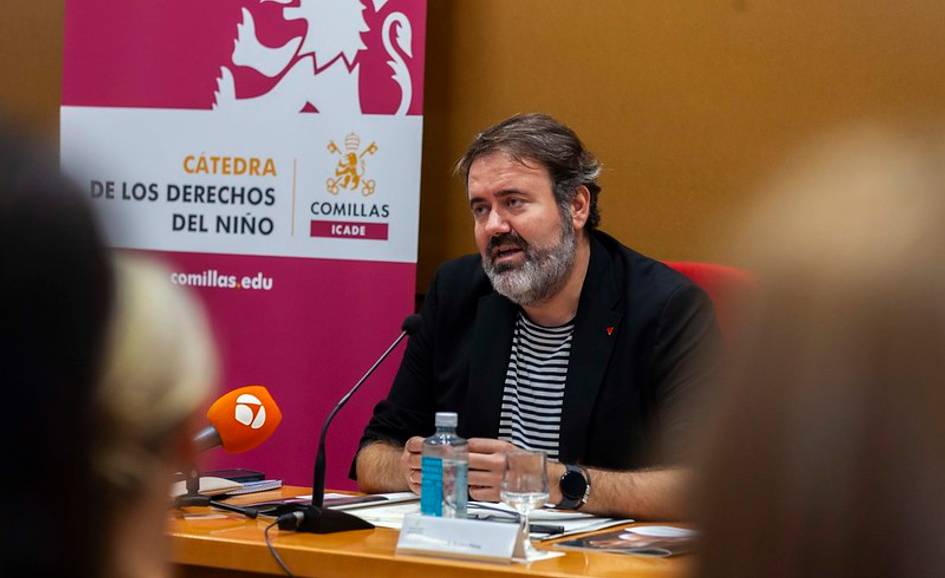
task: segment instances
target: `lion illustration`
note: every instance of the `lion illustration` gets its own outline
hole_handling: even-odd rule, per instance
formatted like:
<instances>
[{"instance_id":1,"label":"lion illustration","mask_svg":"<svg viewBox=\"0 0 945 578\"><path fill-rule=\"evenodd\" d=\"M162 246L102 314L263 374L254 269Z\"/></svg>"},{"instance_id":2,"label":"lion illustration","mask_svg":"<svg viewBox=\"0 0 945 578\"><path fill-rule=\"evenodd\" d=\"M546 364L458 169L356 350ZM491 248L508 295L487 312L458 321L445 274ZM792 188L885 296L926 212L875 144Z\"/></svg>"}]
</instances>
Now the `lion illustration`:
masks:
<instances>
[{"instance_id":1,"label":"lion illustration","mask_svg":"<svg viewBox=\"0 0 945 578\"><path fill-rule=\"evenodd\" d=\"M258 38L252 12L246 8L242 8L242 21L238 24L232 59L234 65L249 67L270 78L281 78L269 92L250 98L237 98L232 70L225 66L221 67L212 109L253 112L276 110L299 112L309 104L321 113L360 113L358 53L366 48L361 35L370 30L363 16L364 7L359 0L300 0L300 5L283 7L283 17L286 21L303 20L308 24L306 33L278 47L265 46ZM387 15L382 28L382 39L393 72L392 77L401 89L401 100L396 114L405 115L412 100L412 85L409 71L401 53L412 59L410 22L403 13L395 12ZM388 0L374 0L375 8L380 9ZM259 0L288 4L293 0Z\"/></svg>"}]
</instances>

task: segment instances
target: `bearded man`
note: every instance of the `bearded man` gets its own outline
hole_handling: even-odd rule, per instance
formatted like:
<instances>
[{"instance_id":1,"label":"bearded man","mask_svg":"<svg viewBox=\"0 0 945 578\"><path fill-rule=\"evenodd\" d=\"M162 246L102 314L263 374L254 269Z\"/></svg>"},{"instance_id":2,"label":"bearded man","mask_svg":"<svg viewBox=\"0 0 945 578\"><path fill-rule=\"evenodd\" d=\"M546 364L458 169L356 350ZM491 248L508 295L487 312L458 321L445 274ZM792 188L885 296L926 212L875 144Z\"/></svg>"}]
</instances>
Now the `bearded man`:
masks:
<instances>
[{"instance_id":1,"label":"bearded man","mask_svg":"<svg viewBox=\"0 0 945 578\"><path fill-rule=\"evenodd\" d=\"M434 412L451 411L459 413L458 435L469 439L469 495L476 500L498 501L505 453L520 448L546 451L551 501L561 507L597 513L654 518L676 518L684 514L679 494L687 472L680 462L692 418L690 408L705 389L718 329L711 303L703 291L675 271L624 246L597 229L600 164L570 129L544 114L514 116L478 135L458 164L457 172L464 178L479 254L447 262L436 274L422 307L423 326L411 339L388 397L376 406L352 468L361 489L368 492L419 490L421 439L434 433Z\"/></svg>"}]
</instances>

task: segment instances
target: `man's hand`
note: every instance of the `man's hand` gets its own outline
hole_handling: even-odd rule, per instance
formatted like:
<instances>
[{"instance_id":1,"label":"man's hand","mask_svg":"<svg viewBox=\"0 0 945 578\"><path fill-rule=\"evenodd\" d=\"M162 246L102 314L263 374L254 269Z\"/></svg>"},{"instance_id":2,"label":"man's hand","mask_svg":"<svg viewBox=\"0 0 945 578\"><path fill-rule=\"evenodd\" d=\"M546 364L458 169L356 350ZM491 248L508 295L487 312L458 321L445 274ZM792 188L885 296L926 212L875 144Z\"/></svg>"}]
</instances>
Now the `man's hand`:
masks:
<instances>
[{"instance_id":1,"label":"man's hand","mask_svg":"<svg viewBox=\"0 0 945 578\"><path fill-rule=\"evenodd\" d=\"M475 500L496 502L500 500L500 490L505 463L505 454L520 449L509 442L495 439L483 438L472 438L468 440L469 462L468 484L470 497Z\"/></svg>"},{"instance_id":2,"label":"man's hand","mask_svg":"<svg viewBox=\"0 0 945 578\"><path fill-rule=\"evenodd\" d=\"M505 453L519 449L509 442L485 438L472 438L468 440L469 461L468 484L470 497L475 500L486 501L499 501L499 494L505 462ZM410 490L419 495L421 490L422 476L421 469L422 437L414 436L406 442L400 459L403 473Z\"/></svg>"},{"instance_id":3,"label":"man's hand","mask_svg":"<svg viewBox=\"0 0 945 578\"><path fill-rule=\"evenodd\" d=\"M517 450L516 446L506 441L484 438L473 438L468 440L469 462L468 484L470 497L482 501L499 501L499 494L505 462L505 452ZM408 440L404 447L401 457L402 470L410 490L416 494L420 494L422 477L421 469L422 437L414 436Z\"/></svg>"},{"instance_id":4,"label":"man's hand","mask_svg":"<svg viewBox=\"0 0 945 578\"><path fill-rule=\"evenodd\" d=\"M682 467L665 467L639 471L609 471L587 468L592 488L590 498L581 511L612 516L657 519L683 519L687 514L683 497L690 472ZM368 493L394 492L407 490L419 494L421 485L421 458L423 439L418 436L409 439L404 447L386 442L376 442L363 447L358 455L357 469L359 488ZM494 439L472 438L469 442L469 491L473 499L484 501L498 501L505 462L505 454L519 449L511 443ZM549 481L549 503L558 503L561 499L558 482L565 469L562 464L549 459L547 468Z\"/></svg>"},{"instance_id":5,"label":"man's hand","mask_svg":"<svg viewBox=\"0 0 945 578\"><path fill-rule=\"evenodd\" d=\"M422 446L424 438L417 436L409 438L405 445L401 457L401 463L403 468L403 472L410 490L419 496L421 488L421 460Z\"/></svg>"}]
</instances>

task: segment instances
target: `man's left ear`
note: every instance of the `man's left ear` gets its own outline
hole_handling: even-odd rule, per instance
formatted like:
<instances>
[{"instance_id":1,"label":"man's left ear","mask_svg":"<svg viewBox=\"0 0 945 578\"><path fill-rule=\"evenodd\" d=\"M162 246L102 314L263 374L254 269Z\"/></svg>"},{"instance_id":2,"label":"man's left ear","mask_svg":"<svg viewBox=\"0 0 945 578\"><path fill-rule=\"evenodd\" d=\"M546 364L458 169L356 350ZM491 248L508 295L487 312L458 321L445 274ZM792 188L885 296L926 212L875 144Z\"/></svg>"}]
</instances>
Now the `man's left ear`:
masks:
<instances>
[{"instance_id":1,"label":"man's left ear","mask_svg":"<svg viewBox=\"0 0 945 578\"><path fill-rule=\"evenodd\" d=\"M591 195L589 189L584 185L580 185L576 188L574 197L571 202L571 216L573 225L576 230L583 230L589 217Z\"/></svg>"}]
</instances>

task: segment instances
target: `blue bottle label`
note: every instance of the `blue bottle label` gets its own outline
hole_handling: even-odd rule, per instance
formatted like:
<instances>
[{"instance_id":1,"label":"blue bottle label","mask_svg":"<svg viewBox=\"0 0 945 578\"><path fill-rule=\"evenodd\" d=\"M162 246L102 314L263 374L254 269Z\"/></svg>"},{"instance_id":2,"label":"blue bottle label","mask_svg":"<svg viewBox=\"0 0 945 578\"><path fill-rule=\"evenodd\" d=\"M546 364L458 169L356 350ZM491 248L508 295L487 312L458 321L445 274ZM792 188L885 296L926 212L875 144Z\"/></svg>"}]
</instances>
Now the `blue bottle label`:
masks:
<instances>
[{"instance_id":1,"label":"blue bottle label","mask_svg":"<svg viewBox=\"0 0 945 578\"><path fill-rule=\"evenodd\" d=\"M437 457L424 456L421 460L421 471L422 475L421 488L421 513L424 515L442 517L442 490L443 486L442 481L443 470L442 465L442 459Z\"/></svg>"}]
</instances>

